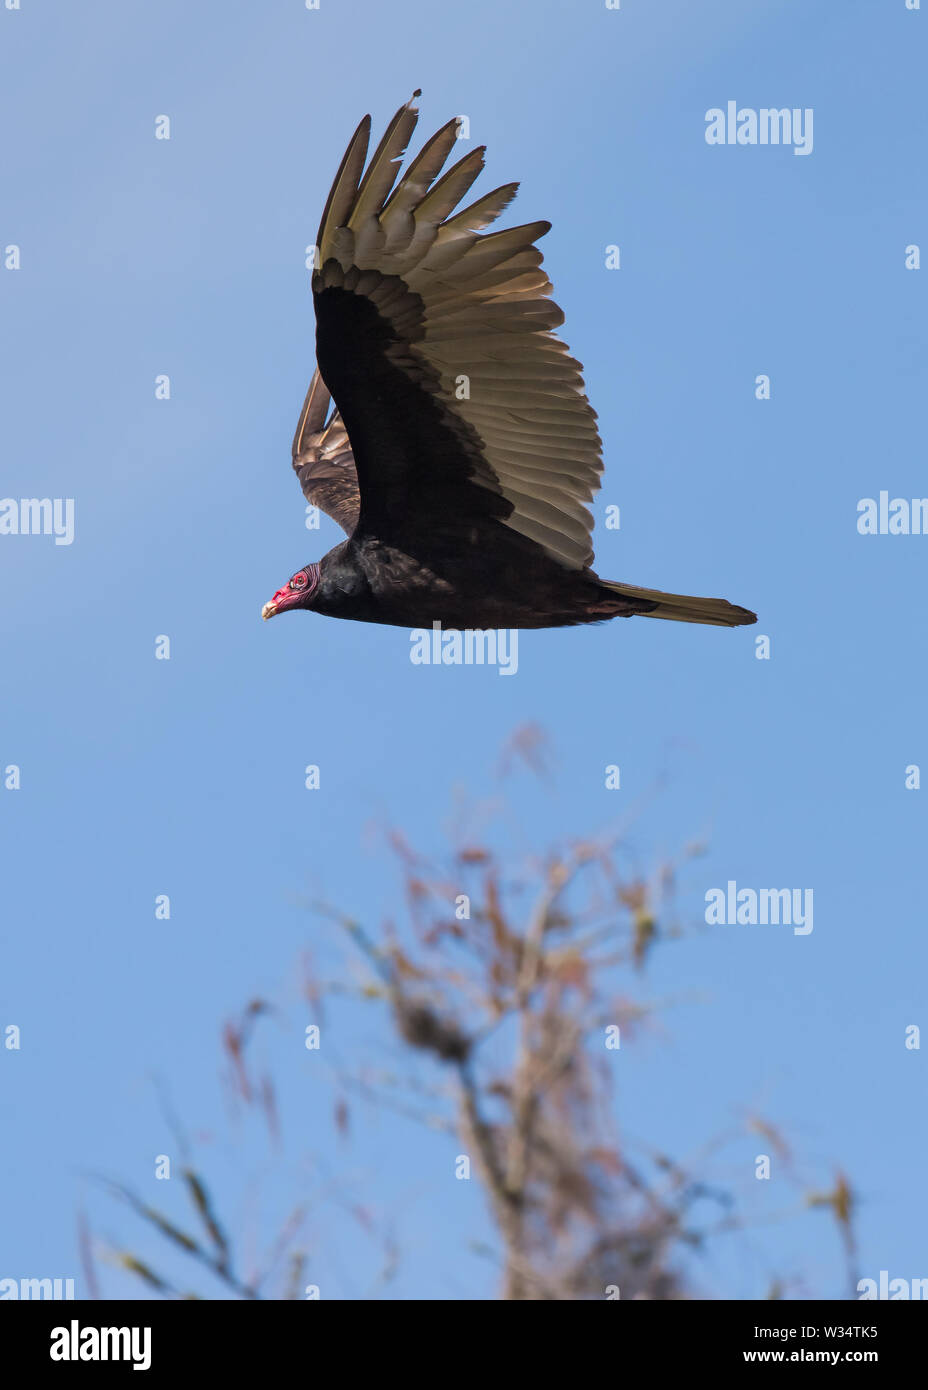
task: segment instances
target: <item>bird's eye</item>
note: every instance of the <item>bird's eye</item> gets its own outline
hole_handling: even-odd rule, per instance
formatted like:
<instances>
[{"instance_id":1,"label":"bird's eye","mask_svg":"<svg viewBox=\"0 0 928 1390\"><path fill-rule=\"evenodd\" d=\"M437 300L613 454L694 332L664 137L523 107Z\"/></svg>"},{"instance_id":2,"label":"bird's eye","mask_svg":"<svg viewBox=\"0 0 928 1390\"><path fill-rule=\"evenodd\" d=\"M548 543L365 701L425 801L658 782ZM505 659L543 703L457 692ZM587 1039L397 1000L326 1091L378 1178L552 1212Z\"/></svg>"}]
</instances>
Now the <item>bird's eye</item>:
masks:
<instances>
[{"instance_id":1,"label":"bird's eye","mask_svg":"<svg viewBox=\"0 0 928 1390\"><path fill-rule=\"evenodd\" d=\"M289 583L290 590L299 590L305 587L307 582L307 577L304 572L300 572L291 579Z\"/></svg>"}]
</instances>

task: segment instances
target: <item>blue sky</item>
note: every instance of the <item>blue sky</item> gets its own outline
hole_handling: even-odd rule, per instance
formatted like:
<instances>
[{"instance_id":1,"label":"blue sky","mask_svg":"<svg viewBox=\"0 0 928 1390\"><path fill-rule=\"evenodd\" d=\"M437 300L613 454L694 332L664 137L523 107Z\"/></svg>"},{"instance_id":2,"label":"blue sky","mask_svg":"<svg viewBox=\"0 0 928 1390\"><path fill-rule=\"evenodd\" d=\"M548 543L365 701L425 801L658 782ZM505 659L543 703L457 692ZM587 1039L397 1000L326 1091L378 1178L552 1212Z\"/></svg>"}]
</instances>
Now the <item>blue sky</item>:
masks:
<instances>
[{"instance_id":1,"label":"blue sky","mask_svg":"<svg viewBox=\"0 0 928 1390\"><path fill-rule=\"evenodd\" d=\"M390 822L438 856L455 796L495 799L497 752L519 723L541 723L558 755L553 783L511 782L506 835L534 848L614 827L663 780L631 834L646 862L702 836L710 847L680 883L680 914L699 923L706 889L726 884L814 888L815 931L710 927L656 955L642 987L648 998L675 1000L658 1035L624 1055L619 1114L626 1129L685 1158L756 1105L784 1128L813 1181L843 1166L860 1194L861 1273L924 1277L925 1066L903 1031L925 1021L924 795L905 788L905 766L925 763L925 537L858 535L858 498L923 496L924 284L903 249L926 240L924 75L926 15L893 3L633 3L392 3L137 5L25 1L0 15L0 107L4 140L0 244L21 247L21 269L0 271L3 496L75 498L75 542L2 535L0 765L22 768L21 790L0 790L3 873L0 1024L22 1028L21 1051L0 1050L5 1166L1 1276L79 1276L75 1211L85 1202L101 1239L126 1235L128 1218L92 1192L83 1174L103 1171L162 1201L153 1155L172 1150L154 1077L202 1148L220 1202L235 1214L272 1163L259 1137L227 1128L218 1081L220 1022L254 994L294 994L293 963L307 946L325 953L328 929L305 910L311 896L336 901L373 928L398 907L395 870L370 826ZM522 179L507 220L552 219L543 252L604 435L606 476L596 504L598 571L645 586L725 596L759 612L759 628L728 631L636 620L595 628L521 634L519 675L411 666L406 633L299 615L262 625L260 606L294 570L338 540L333 523L307 533L288 448L314 355L305 251L348 136L366 110L380 128L416 85L423 88L419 137L460 113L489 152L479 190ZM263 1043L291 1107L286 1162L311 1195L335 1184L394 1217L404 1257L391 1297L490 1297L493 1271L466 1250L485 1227L479 1193L448 1186L449 1145L389 1115L364 1115L348 1149L333 1139L330 1100L291 1033ZM797 1199L786 1183L750 1184L755 1139L728 1154L722 1175L747 1192L759 1229L702 1265L703 1288L718 1298L762 1293L772 1273L800 1273L809 1293L841 1294L840 1250L825 1216L763 1224ZM814 109L814 150L706 145L704 113L728 102ZM317 1262L325 1294L361 1297L376 1273L376 1252L350 1221L320 1209ZM347 1013L341 1056L387 1055L388 1032ZM171 922L153 920L157 893L171 894ZM622 766L622 791L603 789L606 764ZM321 790L303 789L305 764L321 765ZM134 1285L110 1271L106 1289L132 1297ZM607 504L621 506L621 531L602 527ZM155 401L157 374L171 375L172 400ZM154 660L156 635L171 636L171 661ZM171 141L153 138L157 115L171 115ZM621 271L604 268L606 245L621 246ZM754 399L757 374L770 375L771 400ZM755 659L756 633L770 637L771 659Z\"/></svg>"}]
</instances>

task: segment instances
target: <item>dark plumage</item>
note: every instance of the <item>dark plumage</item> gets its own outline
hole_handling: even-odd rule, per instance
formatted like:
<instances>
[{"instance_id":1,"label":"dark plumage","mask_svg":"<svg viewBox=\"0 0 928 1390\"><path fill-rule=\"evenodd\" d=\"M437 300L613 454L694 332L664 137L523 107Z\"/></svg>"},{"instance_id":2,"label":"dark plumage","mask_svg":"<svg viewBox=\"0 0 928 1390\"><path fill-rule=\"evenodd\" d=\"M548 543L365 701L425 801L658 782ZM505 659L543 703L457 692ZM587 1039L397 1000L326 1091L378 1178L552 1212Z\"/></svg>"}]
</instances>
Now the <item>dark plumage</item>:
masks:
<instances>
[{"instance_id":1,"label":"dark plumage","mask_svg":"<svg viewBox=\"0 0 928 1390\"><path fill-rule=\"evenodd\" d=\"M602 469L600 440L578 364L551 331L563 321L534 241L550 229L545 221L480 236L514 197L518 184L503 185L459 213L454 211L483 166L483 147L472 151L438 178L458 134L455 120L436 133L396 183L399 164L418 117L412 100L399 110L365 169L371 118L365 116L348 147L323 213L312 280L317 327L317 368L309 388L293 443L293 463L306 498L341 524L349 539L296 574L262 610L265 617L293 608L402 627L533 628L583 623L633 614L728 626L756 621L754 613L721 600L672 595L599 579L592 569L590 502Z\"/></svg>"}]
</instances>

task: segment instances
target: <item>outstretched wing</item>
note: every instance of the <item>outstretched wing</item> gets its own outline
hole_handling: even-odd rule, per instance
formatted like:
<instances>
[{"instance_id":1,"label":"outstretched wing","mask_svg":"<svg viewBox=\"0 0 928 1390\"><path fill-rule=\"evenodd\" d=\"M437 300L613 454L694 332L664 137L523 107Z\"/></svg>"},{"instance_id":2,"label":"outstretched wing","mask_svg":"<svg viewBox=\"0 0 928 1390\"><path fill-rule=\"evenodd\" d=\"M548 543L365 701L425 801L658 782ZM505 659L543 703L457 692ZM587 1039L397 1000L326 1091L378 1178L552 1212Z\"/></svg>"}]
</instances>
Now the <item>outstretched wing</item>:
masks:
<instances>
[{"instance_id":1,"label":"outstretched wing","mask_svg":"<svg viewBox=\"0 0 928 1390\"><path fill-rule=\"evenodd\" d=\"M454 214L483 165L483 146L470 152L438 178L458 136L458 121L452 120L431 138L394 187L403 154L418 117L412 100L397 112L365 170L371 118L365 116L348 147L323 213L312 281L317 322L317 360L351 442L360 492L359 530L390 541L506 543L503 526L531 540L564 566L580 568L592 562L590 501L602 470L600 440L577 363L551 331L563 319L534 241L550 229L546 221L481 235L511 201L519 185L505 184ZM308 479L314 494L327 483L314 459Z\"/></svg>"},{"instance_id":2,"label":"outstretched wing","mask_svg":"<svg viewBox=\"0 0 928 1390\"><path fill-rule=\"evenodd\" d=\"M348 433L337 410L326 420L331 397L317 368L309 386L293 441L292 452L293 466L307 501L323 510L350 535L357 525L360 503L357 473Z\"/></svg>"}]
</instances>

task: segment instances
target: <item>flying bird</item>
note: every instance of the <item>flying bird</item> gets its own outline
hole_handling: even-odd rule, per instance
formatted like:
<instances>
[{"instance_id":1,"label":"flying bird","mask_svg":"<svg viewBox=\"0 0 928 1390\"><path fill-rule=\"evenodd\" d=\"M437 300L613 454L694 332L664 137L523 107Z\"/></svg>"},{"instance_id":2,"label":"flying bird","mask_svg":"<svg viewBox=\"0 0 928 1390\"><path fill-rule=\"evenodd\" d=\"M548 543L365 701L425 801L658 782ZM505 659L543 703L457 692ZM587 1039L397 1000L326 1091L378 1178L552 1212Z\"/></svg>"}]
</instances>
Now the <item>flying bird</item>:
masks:
<instances>
[{"instance_id":1,"label":"flying bird","mask_svg":"<svg viewBox=\"0 0 928 1390\"><path fill-rule=\"evenodd\" d=\"M458 119L447 122L396 180L418 117L416 94L397 112L368 163L371 116L362 119L343 158L321 217L312 277L318 359L293 440L292 459L304 496L338 523L349 537L316 562L305 565L263 606L263 618L297 608L342 618L408 627L467 629L556 627L635 615L725 626L754 623L756 614L721 599L683 596L601 579L593 570L591 499L602 474L601 441L578 363L553 331L563 320L535 242L551 228L546 220L484 234L516 195L518 183L505 184L457 210L483 167L485 147L475 148L441 174L458 137Z\"/></svg>"}]
</instances>

